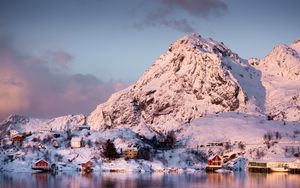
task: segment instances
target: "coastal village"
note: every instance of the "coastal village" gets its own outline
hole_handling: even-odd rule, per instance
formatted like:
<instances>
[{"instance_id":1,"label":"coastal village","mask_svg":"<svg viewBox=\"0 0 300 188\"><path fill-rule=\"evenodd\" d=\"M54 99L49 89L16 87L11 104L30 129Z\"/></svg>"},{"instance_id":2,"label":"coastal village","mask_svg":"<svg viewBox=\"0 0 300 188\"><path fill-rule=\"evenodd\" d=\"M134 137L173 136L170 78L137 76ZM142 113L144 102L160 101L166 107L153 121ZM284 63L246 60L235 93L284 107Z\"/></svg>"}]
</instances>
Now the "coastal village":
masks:
<instances>
[{"instance_id":1,"label":"coastal village","mask_svg":"<svg viewBox=\"0 0 300 188\"><path fill-rule=\"evenodd\" d=\"M247 150L248 147L252 147L253 143L246 143L242 141L228 142L230 141L218 142L211 142L204 144L198 144L192 149L184 149L183 143L174 132L170 132L165 135L161 135L152 133L150 137L133 132L128 129L102 132L90 130L89 126L85 125L85 121L81 121L81 125L76 125L77 121L72 125L73 129L60 130L56 130L41 128L38 130L19 131L15 129L9 130L1 141L0 150L1 171L7 171L18 169L13 165L18 165L20 170L36 172L55 172L67 170L71 170L80 171L85 174L95 171L124 172L130 171L139 172L153 172L176 173L187 171L194 172L199 171L229 173L233 171L244 171L265 173L276 172L295 173L300 174L300 163L299 138L297 130L293 132L294 141L281 141L283 136L278 132L265 134L261 144L257 144L258 150L253 149ZM274 150L273 146L279 145L284 143L285 157L270 159L263 158L263 151L259 150L262 148ZM254 153L250 158L249 153ZM181 158L184 152L185 154L184 158ZM12 118L21 118L16 116Z\"/></svg>"}]
</instances>

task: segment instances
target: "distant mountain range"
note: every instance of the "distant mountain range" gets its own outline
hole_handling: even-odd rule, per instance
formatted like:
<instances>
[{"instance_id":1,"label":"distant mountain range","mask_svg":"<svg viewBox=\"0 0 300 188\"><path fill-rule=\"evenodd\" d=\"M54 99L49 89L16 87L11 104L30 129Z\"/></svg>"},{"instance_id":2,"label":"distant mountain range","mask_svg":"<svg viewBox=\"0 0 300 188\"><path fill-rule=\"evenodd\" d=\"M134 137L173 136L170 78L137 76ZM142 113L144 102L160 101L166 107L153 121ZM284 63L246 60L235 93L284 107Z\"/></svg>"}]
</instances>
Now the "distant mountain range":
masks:
<instances>
[{"instance_id":1,"label":"distant mountain range","mask_svg":"<svg viewBox=\"0 0 300 188\"><path fill-rule=\"evenodd\" d=\"M191 34L180 39L171 44L165 53L161 55L151 67L133 84L127 88L112 95L108 101L99 105L89 116L77 115L85 119L81 124L87 124L94 130L100 130L124 126L122 125L135 126L143 122L154 129L166 131L180 129L182 125L189 123L193 120L211 114L216 114L224 112L239 112L251 115L264 116L269 119L288 121L300 121L300 39L288 46L283 44L276 45L269 54L261 60L254 58L247 60L241 58L221 42L216 41L210 38L206 39L197 34ZM65 123L73 120L74 116L69 115L58 119L65 119ZM2 123L15 122L16 115L13 122L9 118Z\"/></svg>"}]
</instances>

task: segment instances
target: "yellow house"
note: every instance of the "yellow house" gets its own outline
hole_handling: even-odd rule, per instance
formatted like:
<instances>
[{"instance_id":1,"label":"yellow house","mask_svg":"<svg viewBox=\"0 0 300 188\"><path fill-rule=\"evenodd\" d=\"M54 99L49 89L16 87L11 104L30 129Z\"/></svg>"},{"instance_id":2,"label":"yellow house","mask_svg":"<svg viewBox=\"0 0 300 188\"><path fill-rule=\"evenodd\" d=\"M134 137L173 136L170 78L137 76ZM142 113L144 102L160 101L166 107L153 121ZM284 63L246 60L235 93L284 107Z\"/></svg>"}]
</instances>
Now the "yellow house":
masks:
<instances>
[{"instance_id":1,"label":"yellow house","mask_svg":"<svg viewBox=\"0 0 300 188\"><path fill-rule=\"evenodd\" d=\"M122 154L122 155L124 158L128 158L132 159L136 158L138 153L137 150L133 149L127 149L129 150L125 150Z\"/></svg>"}]
</instances>

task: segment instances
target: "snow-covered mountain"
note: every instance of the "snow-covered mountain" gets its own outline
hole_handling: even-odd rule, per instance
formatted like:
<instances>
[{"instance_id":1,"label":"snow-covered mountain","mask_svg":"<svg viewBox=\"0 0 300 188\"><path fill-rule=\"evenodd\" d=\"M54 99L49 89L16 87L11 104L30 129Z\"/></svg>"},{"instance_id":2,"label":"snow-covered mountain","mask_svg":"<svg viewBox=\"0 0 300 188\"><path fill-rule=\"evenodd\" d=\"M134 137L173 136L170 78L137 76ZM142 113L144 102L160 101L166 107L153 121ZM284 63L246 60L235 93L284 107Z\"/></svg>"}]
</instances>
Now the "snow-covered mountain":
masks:
<instances>
[{"instance_id":1,"label":"snow-covered mountain","mask_svg":"<svg viewBox=\"0 0 300 188\"><path fill-rule=\"evenodd\" d=\"M278 45L272 49L272 50L264 59L260 60L251 60L251 64L256 68L262 72L262 79L261 81L266 93L265 110L265 114L267 114L272 118L280 120L293 121L300 121L300 40L296 40L295 42L288 46L283 44Z\"/></svg>"},{"instance_id":2,"label":"snow-covered mountain","mask_svg":"<svg viewBox=\"0 0 300 188\"><path fill-rule=\"evenodd\" d=\"M266 97L266 92L265 88L262 84L262 72L241 58L222 43L211 39L206 39L197 34L193 34L184 37L173 43L165 53L161 55L153 65L142 75L138 81L126 89L115 94L105 103L99 105L90 115L87 122L93 129L97 130L119 126L125 124L135 125L142 122L155 128L174 129L180 125L187 123L194 119L210 114L232 111L246 112L251 114L263 113L265 109Z\"/></svg>"},{"instance_id":3,"label":"snow-covered mountain","mask_svg":"<svg viewBox=\"0 0 300 188\"><path fill-rule=\"evenodd\" d=\"M89 124L93 130L100 130L117 127L128 126L133 126L144 124L155 130L166 131L180 129L183 125L188 124L193 120L206 115L232 111L255 115L260 115L279 120L292 121L300 121L300 115L300 39L289 46L281 44L275 47L266 57L261 60L255 58L247 60L241 58L222 43L210 38L206 39L197 34L192 34L175 41L137 81L126 89L112 95L108 101L99 105L87 118L82 115L74 116L70 115L48 120L29 119L32 124L42 125L47 127L51 126L55 129L65 129L76 124ZM6 120L12 124L19 124L12 121ZM3 124L9 125L5 120Z\"/></svg>"},{"instance_id":4,"label":"snow-covered mountain","mask_svg":"<svg viewBox=\"0 0 300 188\"><path fill-rule=\"evenodd\" d=\"M2 136L9 132L11 130L15 130L22 133L27 132L36 132L48 130L49 131L51 130L56 131L67 131L68 129L73 130L77 128L82 125L86 125L86 117L82 114L78 114L80 115L68 115L55 118L51 119L46 119L30 118L25 116L17 115L12 115L2 122L0 128L0 136Z\"/></svg>"}]
</instances>

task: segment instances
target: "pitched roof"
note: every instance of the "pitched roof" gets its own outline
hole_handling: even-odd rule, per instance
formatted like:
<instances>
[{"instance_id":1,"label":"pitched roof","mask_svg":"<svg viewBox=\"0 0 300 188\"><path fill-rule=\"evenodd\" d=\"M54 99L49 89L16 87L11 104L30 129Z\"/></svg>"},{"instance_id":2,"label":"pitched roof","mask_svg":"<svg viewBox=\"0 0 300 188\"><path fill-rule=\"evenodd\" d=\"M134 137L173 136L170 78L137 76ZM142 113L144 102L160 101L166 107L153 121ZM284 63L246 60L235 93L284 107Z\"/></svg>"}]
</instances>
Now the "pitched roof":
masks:
<instances>
[{"instance_id":1,"label":"pitched roof","mask_svg":"<svg viewBox=\"0 0 300 188\"><path fill-rule=\"evenodd\" d=\"M81 137L72 137L71 142L79 142L83 139Z\"/></svg>"},{"instance_id":2,"label":"pitched roof","mask_svg":"<svg viewBox=\"0 0 300 188\"><path fill-rule=\"evenodd\" d=\"M39 159L39 160L34 163L37 163L43 161L47 163L50 163L44 159Z\"/></svg>"},{"instance_id":3,"label":"pitched roof","mask_svg":"<svg viewBox=\"0 0 300 188\"><path fill-rule=\"evenodd\" d=\"M214 156L209 157L209 160L215 160L219 158L221 161L222 159L222 157L218 155L214 155Z\"/></svg>"}]
</instances>

